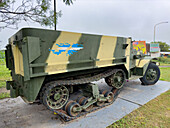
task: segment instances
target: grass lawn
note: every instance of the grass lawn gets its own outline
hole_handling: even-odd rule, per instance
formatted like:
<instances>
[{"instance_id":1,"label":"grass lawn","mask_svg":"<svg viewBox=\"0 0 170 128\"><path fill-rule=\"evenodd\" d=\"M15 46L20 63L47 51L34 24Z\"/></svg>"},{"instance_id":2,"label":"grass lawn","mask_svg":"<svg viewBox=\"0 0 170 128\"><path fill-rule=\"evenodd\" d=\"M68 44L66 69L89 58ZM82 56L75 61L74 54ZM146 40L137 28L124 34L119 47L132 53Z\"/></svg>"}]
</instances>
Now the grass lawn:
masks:
<instances>
[{"instance_id":1,"label":"grass lawn","mask_svg":"<svg viewBox=\"0 0 170 128\"><path fill-rule=\"evenodd\" d=\"M0 94L0 99L9 98L10 96L11 95L7 92L3 92L1 93Z\"/></svg>"},{"instance_id":2,"label":"grass lawn","mask_svg":"<svg viewBox=\"0 0 170 128\"><path fill-rule=\"evenodd\" d=\"M6 69L5 60L5 59L0 59L0 99L6 98L10 97L9 91L8 93L6 89L5 90L6 86L6 80L11 80L10 71L9 71L7 67Z\"/></svg>"},{"instance_id":3,"label":"grass lawn","mask_svg":"<svg viewBox=\"0 0 170 128\"><path fill-rule=\"evenodd\" d=\"M5 88L6 86L6 82L2 81L0 81L0 88Z\"/></svg>"},{"instance_id":4,"label":"grass lawn","mask_svg":"<svg viewBox=\"0 0 170 128\"><path fill-rule=\"evenodd\" d=\"M160 67L161 74L160 79L161 80L166 81L170 81L170 67Z\"/></svg>"},{"instance_id":5,"label":"grass lawn","mask_svg":"<svg viewBox=\"0 0 170 128\"><path fill-rule=\"evenodd\" d=\"M170 90L166 92L157 97L141 107L135 110L118 121L107 127L108 128L169 128L170 124Z\"/></svg>"},{"instance_id":6,"label":"grass lawn","mask_svg":"<svg viewBox=\"0 0 170 128\"><path fill-rule=\"evenodd\" d=\"M9 71L7 67L6 69L6 65L0 65L0 81L4 81L9 80L11 79L10 75L10 71Z\"/></svg>"},{"instance_id":7,"label":"grass lawn","mask_svg":"<svg viewBox=\"0 0 170 128\"><path fill-rule=\"evenodd\" d=\"M6 86L6 80L11 80L10 73L10 72L6 67L5 65L0 65L0 99L6 98L10 97L9 91L8 93L6 89L5 90Z\"/></svg>"},{"instance_id":8,"label":"grass lawn","mask_svg":"<svg viewBox=\"0 0 170 128\"><path fill-rule=\"evenodd\" d=\"M170 66L170 64L160 62L160 66Z\"/></svg>"}]
</instances>

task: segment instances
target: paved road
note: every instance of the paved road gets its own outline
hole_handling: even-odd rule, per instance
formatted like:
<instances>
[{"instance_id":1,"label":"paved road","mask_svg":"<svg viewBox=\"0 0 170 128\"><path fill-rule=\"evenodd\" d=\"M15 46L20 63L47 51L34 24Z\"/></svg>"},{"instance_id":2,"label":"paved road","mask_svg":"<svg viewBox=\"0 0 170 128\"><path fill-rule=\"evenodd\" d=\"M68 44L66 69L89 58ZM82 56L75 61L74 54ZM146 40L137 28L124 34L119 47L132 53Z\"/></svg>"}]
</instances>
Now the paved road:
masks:
<instances>
[{"instance_id":1,"label":"paved road","mask_svg":"<svg viewBox=\"0 0 170 128\"><path fill-rule=\"evenodd\" d=\"M72 128L76 127L83 128L93 128L95 127L100 128L104 128L107 126L120 119L124 116L143 105L149 101L153 99L162 93L170 89L170 82L159 81L156 85L152 86L144 86L140 85L139 79L134 81L129 81L121 92L117 100L111 105L105 108L99 110L95 112L89 114L76 120L72 121L68 123L63 122L58 118L53 113L48 110L42 105L34 104L35 105L30 105L23 102L21 98L17 98L13 99L12 98L1 100L0 101L0 128L6 127L4 128L26 127L37 128L35 127L48 128ZM108 87L104 81L100 80L101 81L95 82L101 87L106 88Z\"/></svg>"}]
</instances>

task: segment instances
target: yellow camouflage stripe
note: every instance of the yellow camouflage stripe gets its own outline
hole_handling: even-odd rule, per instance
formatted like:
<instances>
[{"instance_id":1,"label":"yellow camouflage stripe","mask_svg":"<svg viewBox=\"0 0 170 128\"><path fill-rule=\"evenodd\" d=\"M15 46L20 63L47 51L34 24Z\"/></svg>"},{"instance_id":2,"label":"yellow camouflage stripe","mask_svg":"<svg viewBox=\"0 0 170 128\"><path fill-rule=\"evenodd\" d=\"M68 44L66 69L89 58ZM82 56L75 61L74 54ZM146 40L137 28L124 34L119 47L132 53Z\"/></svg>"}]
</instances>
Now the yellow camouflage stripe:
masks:
<instances>
[{"instance_id":1,"label":"yellow camouflage stripe","mask_svg":"<svg viewBox=\"0 0 170 128\"><path fill-rule=\"evenodd\" d=\"M126 63L125 66L128 71L129 71L130 67L130 55L131 43L131 39L127 39L126 44L128 44L128 45L125 52L126 59Z\"/></svg>"},{"instance_id":2,"label":"yellow camouflage stripe","mask_svg":"<svg viewBox=\"0 0 170 128\"><path fill-rule=\"evenodd\" d=\"M47 58L46 63L48 64L45 69L45 72L49 74L53 74L58 73L67 72L67 65L69 62L69 56L67 56L64 54L57 55L57 56L50 51L49 57ZM60 36L59 36L55 42L52 47L52 49L56 49L59 47L55 44L65 43L69 43L71 45L78 42L82 34L80 33L65 32L61 32Z\"/></svg>"},{"instance_id":3,"label":"yellow camouflage stripe","mask_svg":"<svg viewBox=\"0 0 170 128\"><path fill-rule=\"evenodd\" d=\"M17 45L14 45L12 39L11 41L11 45L14 59L15 71L16 74L20 74L20 75L24 76L23 60L23 56L19 49Z\"/></svg>"},{"instance_id":4,"label":"yellow camouflage stripe","mask_svg":"<svg viewBox=\"0 0 170 128\"><path fill-rule=\"evenodd\" d=\"M102 67L109 66L113 65L113 59L115 59L113 56L115 50L117 39L117 37L107 36L102 36L100 43L99 50L97 56L96 66L98 67Z\"/></svg>"},{"instance_id":5,"label":"yellow camouflage stripe","mask_svg":"<svg viewBox=\"0 0 170 128\"><path fill-rule=\"evenodd\" d=\"M136 67L141 67L141 68L146 64L150 62L150 59L141 59L143 60L139 59L136 59Z\"/></svg>"}]
</instances>

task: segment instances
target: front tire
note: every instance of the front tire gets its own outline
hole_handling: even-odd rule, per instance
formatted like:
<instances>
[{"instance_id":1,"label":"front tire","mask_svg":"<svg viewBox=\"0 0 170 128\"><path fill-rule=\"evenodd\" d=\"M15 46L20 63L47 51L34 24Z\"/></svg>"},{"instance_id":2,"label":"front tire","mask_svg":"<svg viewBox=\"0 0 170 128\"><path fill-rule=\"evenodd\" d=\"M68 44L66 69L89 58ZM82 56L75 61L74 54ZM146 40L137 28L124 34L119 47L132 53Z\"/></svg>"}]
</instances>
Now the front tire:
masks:
<instances>
[{"instance_id":1,"label":"front tire","mask_svg":"<svg viewBox=\"0 0 170 128\"><path fill-rule=\"evenodd\" d=\"M160 71L159 67L155 64L154 63L150 63L145 73L145 74L141 79L140 77L140 81L141 81L143 85L153 85L159 80L160 76Z\"/></svg>"}]
</instances>

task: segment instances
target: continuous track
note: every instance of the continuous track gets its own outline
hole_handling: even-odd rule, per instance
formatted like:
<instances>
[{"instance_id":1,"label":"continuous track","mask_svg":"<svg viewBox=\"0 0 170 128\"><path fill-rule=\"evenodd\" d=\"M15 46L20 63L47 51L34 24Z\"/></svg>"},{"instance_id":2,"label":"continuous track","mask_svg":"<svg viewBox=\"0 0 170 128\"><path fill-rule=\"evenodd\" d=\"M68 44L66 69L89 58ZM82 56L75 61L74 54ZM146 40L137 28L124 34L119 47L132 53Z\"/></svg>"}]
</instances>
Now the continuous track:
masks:
<instances>
[{"instance_id":1,"label":"continuous track","mask_svg":"<svg viewBox=\"0 0 170 128\"><path fill-rule=\"evenodd\" d=\"M117 72L120 69L110 69L104 72L91 77L82 78L78 79L70 80L59 80L50 82L45 85L43 90L42 91L44 92L40 95L40 99L44 99L42 98L46 99L47 93L48 95L48 90L51 90L53 88L60 85L68 85L66 86L71 85L71 86L75 85L86 84L92 82L97 81L103 78L105 78ZM111 90L113 92L114 96L114 101L110 102L111 103L106 103L102 106L98 107L95 107L91 110L87 112L82 112L78 115L74 117L72 117L68 115L67 115L66 111L65 111L61 109L56 109L58 110L52 109L45 103L47 102L43 102L46 107L50 110L54 112L60 116L64 121L70 121L87 114L88 113L95 111L99 109L107 106L113 103L117 97L120 92L121 89L115 89L115 88ZM47 88L48 86L48 89ZM43 95L43 98L42 97Z\"/></svg>"}]
</instances>

